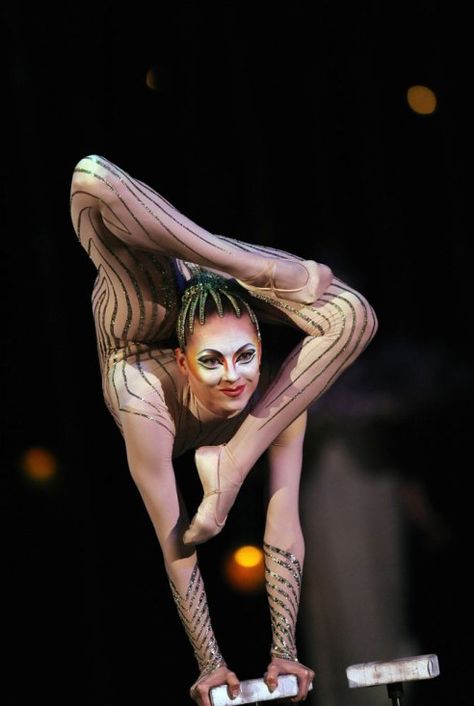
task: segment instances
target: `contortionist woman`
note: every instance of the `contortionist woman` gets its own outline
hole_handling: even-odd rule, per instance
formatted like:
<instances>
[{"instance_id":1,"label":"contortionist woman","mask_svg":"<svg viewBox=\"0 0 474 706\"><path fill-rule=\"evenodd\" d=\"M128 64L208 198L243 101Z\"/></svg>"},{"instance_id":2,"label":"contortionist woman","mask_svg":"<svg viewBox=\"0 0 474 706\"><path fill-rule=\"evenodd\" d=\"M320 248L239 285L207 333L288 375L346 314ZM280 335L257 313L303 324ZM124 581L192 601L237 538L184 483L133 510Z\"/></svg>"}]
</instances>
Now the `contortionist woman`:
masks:
<instances>
[{"instance_id":1,"label":"contortionist woman","mask_svg":"<svg viewBox=\"0 0 474 706\"><path fill-rule=\"evenodd\" d=\"M71 189L71 215L77 237L97 269L92 302L105 402L124 438L129 469L156 531L175 604L198 664L199 674L189 693L199 706L210 706L210 688L226 683L231 697L239 694L239 679L225 661L213 631L195 546L220 533L240 487L259 457L268 452L269 492L263 541L267 592L272 632L269 663L263 679L272 692L281 674L295 674L298 680L297 702L305 698L315 672L298 661L295 634L305 548L297 509L307 408L351 365L372 340L377 328L376 315L365 297L335 277L328 266L276 249L250 244L212 233L193 222L157 192L102 156L92 155L80 160L74 170ZM174 474L173 459L195 448L195 465L205 492L191 524ZM302 332L298 343L289 355L285 353L276 369L262 345L259 322L289 326Z\"/></svg>"}]
</instances>

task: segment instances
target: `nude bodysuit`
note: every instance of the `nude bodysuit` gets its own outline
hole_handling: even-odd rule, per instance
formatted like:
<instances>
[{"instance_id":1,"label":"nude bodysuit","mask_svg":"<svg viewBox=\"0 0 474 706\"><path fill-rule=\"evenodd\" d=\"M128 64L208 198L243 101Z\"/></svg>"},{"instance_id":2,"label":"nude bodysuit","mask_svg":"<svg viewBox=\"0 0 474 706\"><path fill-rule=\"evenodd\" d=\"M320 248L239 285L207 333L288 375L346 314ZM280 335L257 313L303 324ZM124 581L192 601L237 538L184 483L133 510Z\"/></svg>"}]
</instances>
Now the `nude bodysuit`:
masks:
<instances>
[{"instance_id":1,"label":"nude bodysuit","mask_svg":"<svg viewBox=\"0 0 474 706\"><path fill-rule=\"evenodd\" d=\"M203 408L191 393L185 378L178 373L173 351L175 326L180 304L179 279L189 279L197 265L227 275L231 263L241 262L243 274L255 255L301 261L299 257L277 249L250 244L209 232L189 219L161 195L99 155L82 158L74 170L71 192L71 214L76 234L97 269L92 301L105 402L125 439L130 466L156 530L179 614L190 638L202 676L223 662L209 620L205 594L195 555L184 557L169 546L168 539L182 508L173 478L172 459L192 448L225 442L246 473L277 436L332 384L363 351L375 334L377 322L373 309L362 295L335 277L325 293L312 305L297 305L256 293L249 294L249 302L261 320L283 322L301 331L301 340L275 375L263 375L258 394L251 406L235 418L225 421ZM274 639L272 653L295 660L294 634L303 560L303 546L296 509L284 527L295 526L295 536L287 529L265 538L267 581ZM143 448L151 438L160 466L134 472L144 455ZM166 506L156 494L158 479Z\"/></svg>"}]
</instances>

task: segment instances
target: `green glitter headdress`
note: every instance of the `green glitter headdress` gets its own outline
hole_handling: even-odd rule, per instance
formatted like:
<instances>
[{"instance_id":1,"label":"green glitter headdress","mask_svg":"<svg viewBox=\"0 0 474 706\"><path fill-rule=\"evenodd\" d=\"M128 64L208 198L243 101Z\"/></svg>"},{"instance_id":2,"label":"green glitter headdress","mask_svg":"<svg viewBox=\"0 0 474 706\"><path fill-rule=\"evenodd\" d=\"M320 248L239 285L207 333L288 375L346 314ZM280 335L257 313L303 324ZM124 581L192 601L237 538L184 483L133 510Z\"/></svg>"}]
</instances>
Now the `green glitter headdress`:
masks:
<instances>
[{"instance_id":1,"label":"green glitter headdress","mask_svg":"<svg viewBox=\"0 0 474 706\"><path fill-rule=\"evenodd\" d=\"M258 338L260 341L260 332L257 317L242 294L244 290L234 280L225 278L209 271L200 271L189 280L182 296L182 303L177 322L176 330L180 348L184 350L187 337L192 335L196 316L201 325L205 323L206 305L212 301L219 316L224 316L225 309L230 307L237 317L240 317L243 310L247 312L257 331Z\"/></svg>"}]
</instances>

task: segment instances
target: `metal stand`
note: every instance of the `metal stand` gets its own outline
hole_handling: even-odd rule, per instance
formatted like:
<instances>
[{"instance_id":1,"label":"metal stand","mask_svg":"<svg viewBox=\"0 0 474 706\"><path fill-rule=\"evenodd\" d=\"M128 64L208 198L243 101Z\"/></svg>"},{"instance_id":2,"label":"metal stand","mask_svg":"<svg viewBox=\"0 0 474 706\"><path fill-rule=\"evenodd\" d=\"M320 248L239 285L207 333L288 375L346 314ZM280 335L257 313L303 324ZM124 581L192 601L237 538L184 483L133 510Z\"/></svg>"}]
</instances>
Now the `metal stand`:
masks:
<instances>
[{"instance_id":1,"label":"metal stand","mask_svg":"<svg viewBox=\"0 0 474 706\"><path fill-rule=\"evenodd\" d=\"M403 689L403 684L400 682L395 682L387 685L387 689L388 695L392 702L392 706L402 706L404 692Z\"/></svg>"}]
</instances>

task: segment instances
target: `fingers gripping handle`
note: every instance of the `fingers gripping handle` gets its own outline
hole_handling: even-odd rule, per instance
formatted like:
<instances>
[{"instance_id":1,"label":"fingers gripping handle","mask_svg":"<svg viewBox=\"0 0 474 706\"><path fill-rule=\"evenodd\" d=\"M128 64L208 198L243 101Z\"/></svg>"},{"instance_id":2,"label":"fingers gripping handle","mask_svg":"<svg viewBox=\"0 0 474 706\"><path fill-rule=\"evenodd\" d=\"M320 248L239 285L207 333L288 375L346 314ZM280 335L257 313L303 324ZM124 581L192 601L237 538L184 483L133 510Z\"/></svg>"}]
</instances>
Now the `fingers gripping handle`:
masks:
<instances>
[{"instance_id":1,"label":"fingers gripping handle","mask_svg":"<svg viewBox=\"0 0 474 706\"><path fill-rule=\"evenodd\" d=\"M210 697L212 706L239 706L245 704L254 704L258 702L268 701L295 696L298 692L298 685L296 675L278 675L278 687L271 693L262 678L246 680L240 682L240 694L234 699L230 698L226 685L215 687L210 690Z\"/></svg>"}]
</instances>

